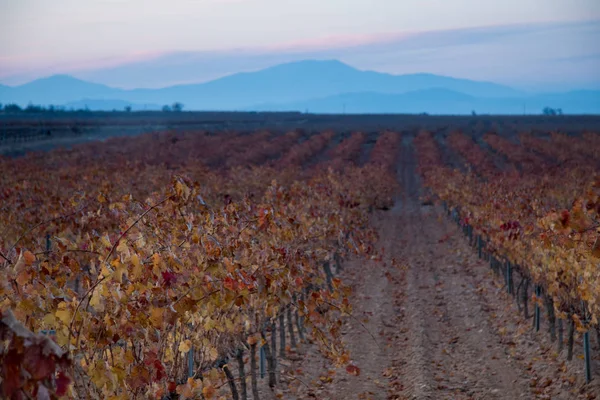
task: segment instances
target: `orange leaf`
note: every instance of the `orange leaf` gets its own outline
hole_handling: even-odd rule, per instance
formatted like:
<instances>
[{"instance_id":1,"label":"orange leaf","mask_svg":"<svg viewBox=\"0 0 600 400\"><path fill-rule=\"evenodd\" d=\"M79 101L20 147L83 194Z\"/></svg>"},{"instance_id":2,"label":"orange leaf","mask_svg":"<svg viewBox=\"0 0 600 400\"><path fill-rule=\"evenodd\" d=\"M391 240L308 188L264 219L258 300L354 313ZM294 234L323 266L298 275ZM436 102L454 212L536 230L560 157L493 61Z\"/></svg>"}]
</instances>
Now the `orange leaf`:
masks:
<instances>
[{"instance_id":1,"label":"orange leaf","mask_svg":"<svg viewBox=\"0 0 600 400\"><path fill-rule=\"evenodd\" d=\"M205 397L205 398L210 399L214 397L215 393L216 392L214 387L212 386L204 386L202 390L202 392Z\"/></svg>"},{"instance_id":2,"label":"orange leaf","mask_svg":"<svg viewBox=\"0 0 600 400\"><path fill-rule=\"evenodd\" d=\"M29 251L25 251L24 255L24 259L27 266L31 266L36 259L36 257L33 253Z\"/></svg>"}]
</instances>

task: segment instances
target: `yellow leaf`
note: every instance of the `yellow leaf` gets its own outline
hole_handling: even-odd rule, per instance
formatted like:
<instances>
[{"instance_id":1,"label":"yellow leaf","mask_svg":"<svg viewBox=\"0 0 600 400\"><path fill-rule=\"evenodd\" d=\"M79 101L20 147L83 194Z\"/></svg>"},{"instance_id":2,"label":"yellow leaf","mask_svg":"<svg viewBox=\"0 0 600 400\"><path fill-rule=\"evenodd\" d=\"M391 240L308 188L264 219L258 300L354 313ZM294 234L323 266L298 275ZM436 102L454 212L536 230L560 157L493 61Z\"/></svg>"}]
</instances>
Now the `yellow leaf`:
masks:
<instances>
[{"instance_id":1,"label":"yellow leaf","mask_svg":"<svg viewBox=\"0 0 600 400\"><path fill-rule=\"evenodd\" d=\"M104 310L104 305L103 298L100 292L100 288L96 288L90 300L90 306L94 308L95 311L99 312L103 312Z\"/></svg>"},{"instance_id":2,"label":"yellow leaf","mask_svg":"<svg viewBox=\"0 0 600 400\"><path fill-rule=\"evenodd\" d=\"M216 322L209 317L205 322L204 325L204 329L207 331L209 331L215 328L216 324Z\"/></svg>"},{"instance_id":3,"label":"yellow leaf","mask_svg":"<svg viewBox=\"0 0 600 400\"><path fill-rule=\"evenodd\" d=\"M209 355L211 360L216 360L218 357L218 352L217 348L213 347L211 347L209 351Z\"/></svg>"},{"instance_id":4,"label":"yellow leaf","mask_svg":"<svg viewBox=\"0 0 600 400\"><path fill-rule=\"evenodd\" d=\"M138 279L142 276L143 270L141 263L137 254L133 254L131 257L131 261L133 265L133 268L131 276L133 280L137 280Z\"/></svg>"},{"instance_id":5,"label":"yellow leaf","mask_svg":"<svg viewBox=\"0 0 600 400\"><path fill-rule=\"evenodd\" d=\"M108 236L104 235L106 236L102 236L100 240L103 245L108 248L112 248L112 245L108 237Z\"/></svg>"},{"instance_id":6,"label":"yellow leaf","mask_svg":"<svg viewBox=\"0 0 600 400\"><path fill-rule=\"evenodd\" d=\"M50 314L46 314L42 320L43 324L47 327L53 327L56 323L56 317L54 314L48 313Z\"/></svg>"},{"instance_id":7,"label":"yellow leaf","mask_svg":"<svg viewBox=\"0 0 600 400\"><path fill-rule=\"evenodd\" d=\"M125 240L122 240L116 248L117 252L124 255L126 259L129 258L130 253L129 250L129 249Z\"/></svg>"},{"instance_id":8,"label":"yellow leaf","mask_svg":"<svg viewBox=\"0 0 600 400\"><path fill-rule=\"evenodd\" d=\"M120 265L116 270L113 276L113 278L116 282L121 283L123 282L123 277L126 276L127 276L127 270L125 266L124 265Z\"/></svg>"},{"instance_id":9,"label":"yellow leaf","mask_svg":"<svg viewBox=\"0 0 600 400\"><path fill-rule=\"evenodd\" d=\"M67 309L63 309L65 310L60 310L56 311L55 315L57 319L61 320L64 324L69 324L71 321L71 311Z\"/></svg>"},{"instance_id":10,"label":"yellow leaf","mask_svg":"<svg viewBox=\"0 0 600 400\"><path fill-rule=\"evenodd\" d=\"M182 341L179 346L179 351L182 353L186 353L190 351L191 347L191 341L189 340L184 340L186 341Z\"/></svg>"},{"instance_id":11,"label":"yellow leaf","mask_svg":"<svg viewBox=\"0 0 600 400\"><path fill-rule=\"evenodd\" d=\"M152 260L154 268L155 267L159 267L160 265L161 258L160 254L156 253L152 255Z\"/></svg>"}]
</instances>

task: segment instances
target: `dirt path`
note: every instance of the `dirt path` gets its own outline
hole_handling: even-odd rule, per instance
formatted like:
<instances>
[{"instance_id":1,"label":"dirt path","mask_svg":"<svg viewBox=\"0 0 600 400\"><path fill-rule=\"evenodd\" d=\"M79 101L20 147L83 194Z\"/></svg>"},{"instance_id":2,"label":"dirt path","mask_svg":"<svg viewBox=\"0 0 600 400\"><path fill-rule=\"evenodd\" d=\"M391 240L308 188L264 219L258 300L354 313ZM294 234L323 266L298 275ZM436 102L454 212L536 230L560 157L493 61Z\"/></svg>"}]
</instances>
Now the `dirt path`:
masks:
<instances>
[{"instance_id":1,"label":"dirt path","mask_svg":"<svg viewBox=\"0 0 600 400\"><path fill-rule=\"evenodd\" d=\"M528 398L528 388L519 370L497 338L488 323L485 313L490 311L478 294L483 268L478 272L466 267L461 252L467 251L455 242L460 239L455 231L433 206L422 206L418 200L419 187L414 170L414 158L411 147L405 146L403 161L403 181L405 185L405 200L400 213L403 229L400 242L404 259L408 268L405 297L406 323L408 327L404 337L407 345L406 357L401 358L401 369L405 384L404 396L409 398L454 399L509 399Z\"/></svg>"},{"instance_id":2,"label":"dirt path","mask_svg":"<svg viewBox=\"0 0 600 400\"><path fill-rule=\"evenodd\" d=\"M353 288L353 318L347 319L343 333L354 362L362 371L358 377L348 375L343 369L333 370L311 346L305 346L303 361L293 366L303 381L293 396L288 393L284 398L361 399L549 399L593 398L598 386L583 388L577 360L569 368L551 351L553 347L541 333L531 333L530 322L521 318L513 301L504 292L483 261L479 260L456 226L449 222L439 207L421 205L419 198L420 186L415 171L415 161L411 143L407 141L403 148L399 176L405 190L392 210L374 215L372 223L379 229L380 239L378 245L384 256L382 262L348 263L342 273L343 280Z\"/></svg>"}]
</instances>

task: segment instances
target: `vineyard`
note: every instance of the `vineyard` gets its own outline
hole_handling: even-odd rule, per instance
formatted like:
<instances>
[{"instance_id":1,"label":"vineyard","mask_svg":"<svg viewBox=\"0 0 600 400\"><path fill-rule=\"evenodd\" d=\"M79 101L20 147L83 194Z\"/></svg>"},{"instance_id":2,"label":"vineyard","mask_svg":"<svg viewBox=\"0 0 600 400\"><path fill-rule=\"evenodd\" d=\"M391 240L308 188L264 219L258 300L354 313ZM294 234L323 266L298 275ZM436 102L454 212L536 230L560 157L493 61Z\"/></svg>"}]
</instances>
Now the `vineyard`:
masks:
<instances>
[{"instance_id":1,"label":"vineyard","mask_svg":"<svg viewBox=\"0 0 600 400\"><path fill-rule=\"evenodd\" d=\"M216 132L190 129L113 138L16 158L0 157L0 280L1 391L3 398L158 399L360 398L364 399L595 398L599 395L600 297L600 139L596 133L521 130L513 136L490 131L482 124L462 130L449 128L362 131L257 129Z\"/></svg>"}]
</instances>

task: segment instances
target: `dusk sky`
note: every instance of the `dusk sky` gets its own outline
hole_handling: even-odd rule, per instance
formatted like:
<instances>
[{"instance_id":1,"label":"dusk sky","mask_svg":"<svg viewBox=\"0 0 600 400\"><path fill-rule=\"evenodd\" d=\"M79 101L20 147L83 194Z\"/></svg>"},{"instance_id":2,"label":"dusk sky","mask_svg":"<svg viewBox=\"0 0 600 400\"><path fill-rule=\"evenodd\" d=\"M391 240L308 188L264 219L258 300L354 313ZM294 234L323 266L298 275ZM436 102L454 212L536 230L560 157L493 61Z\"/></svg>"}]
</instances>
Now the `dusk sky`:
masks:
<instances>
[{"instance_id":1,"label":"dusk sky","mask_svg":"<svg viewBox=\"0 0 600 400\"><path fill-rule=\"evenodd\" d=\"M66 73L85 79L121 87L158 87L178 83L201 82L231 73L262 68L283 62L307 58L338 59L358 68L394 73L428 72L460 77L485 80L538 89L551 84L553 88L600 88L600 0L321 0L66 0L0 0L0 83L18 84L40 77L58 73Z\"/></svg>"}]
</instances>

